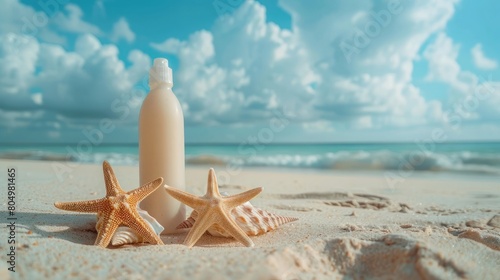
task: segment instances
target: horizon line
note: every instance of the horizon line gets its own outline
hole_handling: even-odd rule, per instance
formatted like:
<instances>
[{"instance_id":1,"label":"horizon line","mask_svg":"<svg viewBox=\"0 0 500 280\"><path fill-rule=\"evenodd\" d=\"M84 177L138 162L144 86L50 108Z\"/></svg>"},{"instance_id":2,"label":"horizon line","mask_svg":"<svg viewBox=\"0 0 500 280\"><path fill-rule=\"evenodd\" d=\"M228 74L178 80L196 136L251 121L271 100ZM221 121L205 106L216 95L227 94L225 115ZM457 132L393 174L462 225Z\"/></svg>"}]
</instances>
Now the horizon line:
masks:
<instances>
[{"instance_id":1,"label":"horizon line","mask_svg":"<svg viewBox=\"0 0 500 280\"><path fill-rule=\"evenodd\" d=\"M366 145L375 144L415 144L415 141L374 141L370 142L366 141L351 141L347 142L284 142L262 143L256 143L255 144L271 146L274 145L353 145L362 144ZM77 142L46 143L34 142L19 143L13 142L6 142L4 143L0 142L0 147L4 145L7 146L52 146L73 145L77 145ZM441 143L433 143L438 145L445 144L500 144L500 139L498 140L461 140L445 141ZM244 144L254 144L254 143L250 143L246 142L197 142L185 143L186 146L208 146L227 145L232 146ZM132 142L128 143L122 142L111 142L107 143L94 144L93 146L129 146L138 145L138 142Z\"/></svg>"}]
</instances>

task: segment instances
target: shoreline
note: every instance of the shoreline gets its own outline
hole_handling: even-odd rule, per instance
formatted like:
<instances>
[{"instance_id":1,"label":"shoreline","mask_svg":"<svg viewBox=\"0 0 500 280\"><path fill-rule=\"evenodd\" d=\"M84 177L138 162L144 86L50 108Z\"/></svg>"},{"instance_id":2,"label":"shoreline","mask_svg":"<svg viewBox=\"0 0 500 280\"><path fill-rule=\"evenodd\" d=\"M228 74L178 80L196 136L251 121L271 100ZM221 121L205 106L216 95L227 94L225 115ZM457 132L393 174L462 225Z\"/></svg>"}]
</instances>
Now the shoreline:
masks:
<instances>
[{"instance_id":1,"label":"shoreline","mask_svg":"<svg viewBox=\"0 0 500 280\"><path fill-rule=\"evenodd\" d=\"M1 243L2 262L0 266L2 279L63 279L72 278L81 279L123 278L128 279L204 279L216 277L220 279L319 279L392 277L413 279L430 278L438 279L457 278L494 279L500 266L500 226L493 217L497 217L500 223L500 188L497 180L483 180L455 178L422 178L410 176L401 186L392 189L387 187L384 176L290 171L246 168L223 183L223 169L215 168L222 190L234 194L259 186L264 187L263 193L251 201L253 205L276 214L300 218L295 222L286 224L264 235L251 237L255 244L255 248L246 248L232 239L204 235L191 250L181 244L186 232L161 236L165 246L129 245L118 248L101 249L92 245L96 237L95 227L95 215L67 212L56 209L52 204L56 201L70 201L102 198L105 192L101 165L97 164L79 164L60 181L50 166L55 162L0 160L0 170L5 173L8 166L17 167L17 186L18 224L16 236L18 243L18 272L6 274L6 243ZM187 191L201 196L206 188L207 168L188 166L186 170ZM126 191L138 187L138 167L113 165L118 180Z\"/></svg>"},{"instance_id":2,"label":"shoreline","mask_svg":"<svg viewBox=\"0 0 500 280\"><path fill-rule=\"evenodd\" d=\"M375 177L383 176L387 173L396 174L401 173L410 172L410 175L406 177L402 176L402 178L406 179L414 177L417 178L442 179L459 178L469 180L500 180L500 174L484 172L460 171L443 171L421 170L413 170L409 171L388 169L362 169L358 170L348 169L343 169L303 167L262 166L249 166L243 165L237 167L238 169L254 171L267 171L285 173L304 173L336 175L364 176ZM27 159L0 157L0 162L43 162L47 163L56 162L69 165L98 165L101 163L92 162L78 161L70 159L63 160L62 154L61 157L52 157L37 159ZM230 169L231 163L221 163L215 162L211 164L199 164L186 162L186 169L208 169L212 167L218 169ZM118 163L111 161L114 166L133 167L138 167L138 163L126 162Z\"/></svg>"},{"instance_id":3,"label":"shoreline","mask_svg":"<svg viewBox=\"0 0 500 280\"><path fill-rule=\"evenodd\" d=\"M483 143L484 145L469 143L446 143L438 145L421 147L410 143L404 143L391 145L378 143L380 144L360 144L354 145L336 144L314 145L310 144L296 145L277 145L255 146L250 145L245 147L222 145L185 145L186 165L215 166L240 166L244 168L274 168L281 169L344 172L357 171L368 172L407 173L407 169L415 174L422 173L421 175L444 174L444 176L466 175L489 176L500 177L500 143ZM133 166L138 164L138 147L133 145L126 146L98 145L85 148L78 146L66 146L55 145L46 147L42 145L37 147L19 147L0 146L0 158L57 161L100 163L105 159L113 164L123 164Z\"/></svg>"}]
</instances>

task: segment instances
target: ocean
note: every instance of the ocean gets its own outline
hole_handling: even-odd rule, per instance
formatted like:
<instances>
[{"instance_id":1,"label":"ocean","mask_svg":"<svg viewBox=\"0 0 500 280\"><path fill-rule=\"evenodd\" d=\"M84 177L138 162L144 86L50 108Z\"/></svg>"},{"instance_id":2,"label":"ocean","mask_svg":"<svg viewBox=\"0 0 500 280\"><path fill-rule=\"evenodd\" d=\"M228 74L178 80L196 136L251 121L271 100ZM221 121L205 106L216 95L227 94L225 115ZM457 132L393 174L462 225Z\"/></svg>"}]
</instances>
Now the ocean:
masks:
<instances>
[{"instance_id":1,"label":"ocean","mask_svg":"<svg viewBox=\"0 0 500 280\"><path fill-rule=\"evenodd\" d=\"M360 143L338 144L287 144L253 145L247 144L186 144L186 165L220 166L229 164L235 166L265 167L332 171L337 170L362 171L379 171L383 170L396 171L415 171L439 173L463 173L491 175L500 176L500 143L444 143L440 144L428 143ZM138 165L138 145L113 145L79 146L75 144L64 144L62 145L0 145L0 158L9 159L52 160L74 161L90 163L99 163L106 160L115 165Z\"/></svg>"}]
</instances>

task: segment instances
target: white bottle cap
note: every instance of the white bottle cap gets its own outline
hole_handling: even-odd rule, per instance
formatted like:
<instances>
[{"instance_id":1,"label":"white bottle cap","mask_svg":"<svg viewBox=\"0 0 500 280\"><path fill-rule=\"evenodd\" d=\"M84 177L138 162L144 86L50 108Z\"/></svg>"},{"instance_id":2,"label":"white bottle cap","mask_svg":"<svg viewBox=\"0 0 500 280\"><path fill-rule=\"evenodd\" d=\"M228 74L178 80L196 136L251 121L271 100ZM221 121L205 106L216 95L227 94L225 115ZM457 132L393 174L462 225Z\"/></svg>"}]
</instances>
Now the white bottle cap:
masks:
<instances>
[{"instance_id":1,"label":"white bottle cap","mask_svg":"<svg viewBox=\"0 0 500 280\"><path fill-rule=\"evenodd\" d=\"M168 60L164 58L155 58L154 61L152 68L150 69L149 76L149 83L150 89L153 89L159 86L160 84L165 83L173 87L172 70L168 65Z\"/></svg>"}]
</instances>

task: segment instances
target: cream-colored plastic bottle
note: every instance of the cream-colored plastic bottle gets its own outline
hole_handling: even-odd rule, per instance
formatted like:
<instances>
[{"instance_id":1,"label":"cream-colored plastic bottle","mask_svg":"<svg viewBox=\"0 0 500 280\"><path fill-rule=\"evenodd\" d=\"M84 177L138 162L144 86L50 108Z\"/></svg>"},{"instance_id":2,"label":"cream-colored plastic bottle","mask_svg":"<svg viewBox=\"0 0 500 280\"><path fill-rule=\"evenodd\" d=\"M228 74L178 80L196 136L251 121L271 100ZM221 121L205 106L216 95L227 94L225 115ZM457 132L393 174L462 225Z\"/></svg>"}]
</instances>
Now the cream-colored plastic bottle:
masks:
<instances>
[{"instance_id":1,"label":"cream-colored plastic bottle","mask_svg":"<svg viewBox=\"0 0 500 280\"><path fill-rule=\"evenodd\" d=\"M162 176L166 185L183 190L185 189L185 165L184 142L184 122L182 109L178 100L171 89L173 85L172 71L168 66L168 61L163 58L156 58L150 72L149 82L150 90L142 105L139 120L139 156L140 184L142 185ZM170 196L162 186L143 200L140 204L141 208L145 210L159 222L166 229L161 233L170 233L175 232L175 228L186 218L185 206Z\"/></svg>"}]
</instances>

